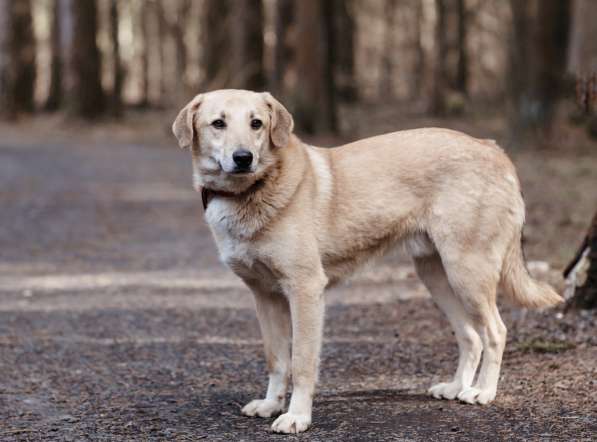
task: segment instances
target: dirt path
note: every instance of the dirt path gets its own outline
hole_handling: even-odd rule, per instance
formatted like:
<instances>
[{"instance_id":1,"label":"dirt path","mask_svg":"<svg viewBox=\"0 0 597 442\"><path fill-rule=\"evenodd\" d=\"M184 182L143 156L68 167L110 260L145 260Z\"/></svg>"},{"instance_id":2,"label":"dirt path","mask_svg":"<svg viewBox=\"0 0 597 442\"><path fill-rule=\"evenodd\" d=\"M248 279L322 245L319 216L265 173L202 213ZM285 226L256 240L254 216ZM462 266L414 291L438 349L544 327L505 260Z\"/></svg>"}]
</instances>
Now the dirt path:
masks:
<instances>
[{"instance_id":1,"label":"dirt path","mask_svg":"<svg viewBox=\"0 0 597 442\"><path fill-rule=\"evenodd\" d=\"M271 421L241 417L238 409L264 390L265 370L258 330L248 290L217 261L214 245L202 219L199 198L190 188L190 172L186 157L175 149L93 141L25 142L5 135L0 141L0 440L285 440L267 431ZM329 293L321 381L316 400L313 429L299 438L305 440L592 440L596 434L597 323L594 314L556 319L554 312L530 313L514 327L518 313L506 308L504 316L511 330L498 399L486 408L430 399L423 394L429 385L451 375L456 361L456 347L447 325L416 280L409 262L398 254L369 269L344 286Z\"/></svg>"}]
</instances>

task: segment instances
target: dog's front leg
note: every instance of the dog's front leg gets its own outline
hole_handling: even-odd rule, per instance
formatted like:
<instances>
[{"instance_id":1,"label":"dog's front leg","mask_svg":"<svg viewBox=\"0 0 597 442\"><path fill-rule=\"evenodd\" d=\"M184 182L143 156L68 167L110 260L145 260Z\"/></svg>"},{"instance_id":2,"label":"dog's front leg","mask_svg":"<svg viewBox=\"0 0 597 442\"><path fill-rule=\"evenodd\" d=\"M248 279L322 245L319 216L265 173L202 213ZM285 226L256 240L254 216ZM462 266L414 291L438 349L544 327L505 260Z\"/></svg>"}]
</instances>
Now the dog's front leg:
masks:
<instances>
[{"instance_id":1,"label":"dog's front leg","mask_svg":"<svg viewBox=\"0 0 597 442\"><path fill-rule=\"evenodd\" d=\"M324 306L323 291L327 282L321 270L321 277L310 275L310 280L291 283L286 291L290 306L292 325L292 370L293 390L288 412L278 417L271 427L274 431L282 433L297 433L307 430L311 423L312 407L313 396L318 373L319 357L321 347L324 313Z\"/></svg>"},{"instance_id":2,"label":"dog's front leg","mask_svg":"<svg viewBox=\"0 0 597 442\"><path fill-rule=\"evenodd\" d=\"M282 293L265 293L257 286L248 282L254 294L256 310L261 330L268 370L269 380L265 399L255 399L242 408L241 412L245 415L250 416L270 417L281 412L284 407L290 368L290 343L291 339L290 316L288 301Z\"/></svg>"}]
</instances>

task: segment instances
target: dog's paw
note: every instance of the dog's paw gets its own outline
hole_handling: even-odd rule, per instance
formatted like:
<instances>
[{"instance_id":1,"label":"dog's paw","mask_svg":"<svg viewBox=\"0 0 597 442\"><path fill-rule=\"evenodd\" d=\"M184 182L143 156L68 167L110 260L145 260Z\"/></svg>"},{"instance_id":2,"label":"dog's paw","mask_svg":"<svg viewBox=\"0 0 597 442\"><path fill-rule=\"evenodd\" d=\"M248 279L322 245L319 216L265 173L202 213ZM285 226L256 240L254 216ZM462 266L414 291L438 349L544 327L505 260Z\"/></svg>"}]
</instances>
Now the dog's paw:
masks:
<instances>
[{"instance_id":1,"label":"dog's paw","mask_svg":"<svg viewBox=\"0 0 597 442\"><path fill-rule=\"evenodd\" d=\"M496 390L486 389L481 389L474 387L468 387L458 394L458 399L463 402L471 404L479 404L484 405L489 403L495 399L496 394Z\"/></svg>"},{"instance_id":2,"label":"dog's paw","mask_svg":"<svg viewBox=\"0 0 597 442\"><path fill-rule=\"evenodd\" d=\"M268 418L281 412L283 408L283 403L274 400L262 399L253 400L242 408L241 413L244 415L252 417L257 416L261 417Z\"/></svg>"},{"instance_id":3,"label":"dog's paw","mask_svg":"<svg viewBox=\"0 0 597 442\"><path fill-rule=\"evenodd\" d=\"M450 383L439 383L429 388L428 393L432 396L437 399L446 399L450 400L455 399L458 395L463 389L461 384L456 382L452 382Z\"/></svg>"},{"instance_id":4,"label":"dog's paw","mask_svg":"<svg viewBox=\"0 0 597 442\"><path fill-rule=\"evenodd\" d=\"M279 433L291 433L296 434L307 430L311 423L311 416L300 414L286 413L279 416L274 422L272 426L272 431Z\"/></svg>"}]
</instances>

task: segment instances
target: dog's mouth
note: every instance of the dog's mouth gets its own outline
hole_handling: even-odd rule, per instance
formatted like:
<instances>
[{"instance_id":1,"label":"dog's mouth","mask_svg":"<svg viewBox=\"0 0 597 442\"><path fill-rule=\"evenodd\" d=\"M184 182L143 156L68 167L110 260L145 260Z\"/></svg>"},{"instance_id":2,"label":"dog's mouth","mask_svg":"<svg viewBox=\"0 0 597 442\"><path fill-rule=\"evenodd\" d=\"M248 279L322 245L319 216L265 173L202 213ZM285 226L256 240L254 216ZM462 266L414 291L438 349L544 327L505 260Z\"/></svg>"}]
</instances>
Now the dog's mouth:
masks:
<instances>
[{"instance_id":1,"label":"dog's mouth","mask_svg":"<svg viewBox=\"0 0 597 442\"><path fill-rule=\"evenodd\" d=\"M233 178L241 178L251 176L256 173L256 168L252 165L245 167L234 166L229 170L221 163L219 161L220 171Z\"/></svg>"},{"instance_id":2,"label":"dog's mouth","mask_svg":"<svg viewBox=\"0 0 597 442\"><path fill-rule=\"evenodd\" d=\"M234 169L230 172L226 172L229 174L233 176L239 177L252 175L255 172L251 169Z\"/></svg>"}]
</instances>

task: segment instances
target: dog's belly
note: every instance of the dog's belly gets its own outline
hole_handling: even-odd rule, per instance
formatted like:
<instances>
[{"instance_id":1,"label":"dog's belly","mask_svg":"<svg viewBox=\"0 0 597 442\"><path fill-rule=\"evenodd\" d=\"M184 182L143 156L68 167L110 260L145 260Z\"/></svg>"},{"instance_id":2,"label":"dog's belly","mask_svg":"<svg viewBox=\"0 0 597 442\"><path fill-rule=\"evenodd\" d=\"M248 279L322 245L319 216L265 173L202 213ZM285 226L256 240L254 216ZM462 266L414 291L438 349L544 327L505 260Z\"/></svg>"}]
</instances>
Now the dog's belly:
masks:
<instances>
[{"instance_id":1,"label":"dog's belly","mask_svg":"<svg viewBox=\"0 0 597 442\"><path fill-rule=\"evenodd\" d=\"M402 238L391 236L380 238L366 245L359 247L348 247L340 253L324 253L322 256L322 261L326 275L329 280L329 285L333 285L351 274L359 267L363 265L370 260L382 256L389 251L398 247L403 246L408 254L414 258L429 256L436 253L436 248L426 233L420 232Z\"/></svg>"}]
</instances>

